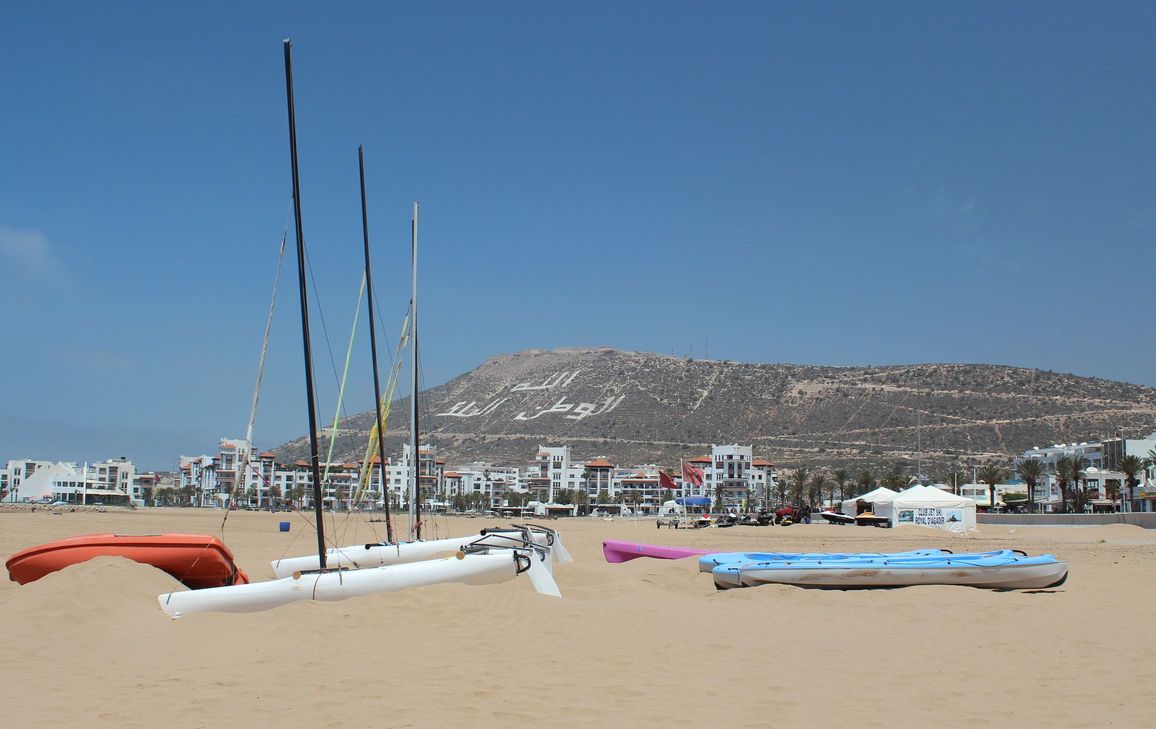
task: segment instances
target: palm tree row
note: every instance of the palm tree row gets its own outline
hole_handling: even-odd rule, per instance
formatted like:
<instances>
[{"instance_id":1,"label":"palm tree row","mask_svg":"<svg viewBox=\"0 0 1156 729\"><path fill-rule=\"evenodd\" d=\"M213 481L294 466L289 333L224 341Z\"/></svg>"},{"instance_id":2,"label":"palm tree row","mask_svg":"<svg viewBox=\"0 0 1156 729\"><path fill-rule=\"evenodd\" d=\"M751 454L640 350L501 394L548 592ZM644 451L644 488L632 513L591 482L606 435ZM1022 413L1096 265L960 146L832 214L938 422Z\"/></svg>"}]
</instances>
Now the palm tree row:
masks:
<instances>
[{"instance_id":1,"label":"palm tree row","mask_svg":"<svg viewBox=\"0 0 1156 729\"><path fill-rule=\"evenodd\" d=\"M996 501L995 487L1016 473L1026 482L1028 510L1037 511L1037 489L1041 480L1052 474L1058 482L1061 500L1061 511L1083 511L1088 501L1086 472L1090 462L1082 455L1074 454L1060 457L1050 469L1038 458L1024 458L1014 463L1010 469L995 463L987 463L979 469L975 480L988 486L990 503L994 509ZM867 492L878 485L896 490L904 488L911 482L903 463L897 462L878 479L866 468L853 477L844 469L829 472L821 468L813 471L807 466L798 467L789 478L778 483L779 501L785 503L788 497L798 505L808 498L812 504L820 503L825 497L829 502L841 501ZM1140 475L1148 469L1156 468L1156 449L1152 449L1144 459L1131 454L1120 458L1115 469L1124 475L1124 488L1112 495L1123 503L1141 483ZM943 483L956 484L963 472L955 469L943 475Z\"/></svg>"}]
</instances>

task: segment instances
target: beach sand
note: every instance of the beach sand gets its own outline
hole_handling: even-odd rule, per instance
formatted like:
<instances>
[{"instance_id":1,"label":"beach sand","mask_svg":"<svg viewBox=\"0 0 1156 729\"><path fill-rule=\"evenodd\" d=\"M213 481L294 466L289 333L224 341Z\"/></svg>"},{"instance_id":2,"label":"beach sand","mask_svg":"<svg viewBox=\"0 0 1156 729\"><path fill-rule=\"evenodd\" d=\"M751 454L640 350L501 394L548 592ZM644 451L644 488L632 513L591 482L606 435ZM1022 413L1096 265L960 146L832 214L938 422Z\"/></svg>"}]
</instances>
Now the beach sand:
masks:
<instances>
[{"instance_id":1,"label":"beach sand","mask_svg":"<svg viewBox=\"0 0 1156 729\"><path fill-rule=\"evenodd\" d=\"M111 557L77 565L28 585L0 582L0 628L3 632L0 727L474 727L478 726L615 727L982 727L987 726L1152 727L1152 672L1156 642L1146 614L1156 597L1156 533L1125 525L1088 528L987 527L966 537L908 526L892 530L822 525L682 531L655 529L653 521L554 520L576 561L554 569L563 599L538 596L527 579L480 587L443 585L329 603L298 603L264 613L241 615L202 614L171 621L157 606L156 595L179 587L175 580L151 567ZM1006 593L942 585L881 591L819 591L777 586L717 592L693 560L605 563L601 539L749 551L863 551L943 547L958 551L1010 547L1069 560L1070 580L1056 590ZM77 534L187 532L221 535L254 580L271 578L270 559L310 553L316 540L303 515L232 511L222 531L223 511L146 509L132 512L0 511L0 554ZM381 525L338 515L341 544L371 540ZM435 536L459 536L504 522L475 519L440 519Z\"/></svg>"}]
</instances>

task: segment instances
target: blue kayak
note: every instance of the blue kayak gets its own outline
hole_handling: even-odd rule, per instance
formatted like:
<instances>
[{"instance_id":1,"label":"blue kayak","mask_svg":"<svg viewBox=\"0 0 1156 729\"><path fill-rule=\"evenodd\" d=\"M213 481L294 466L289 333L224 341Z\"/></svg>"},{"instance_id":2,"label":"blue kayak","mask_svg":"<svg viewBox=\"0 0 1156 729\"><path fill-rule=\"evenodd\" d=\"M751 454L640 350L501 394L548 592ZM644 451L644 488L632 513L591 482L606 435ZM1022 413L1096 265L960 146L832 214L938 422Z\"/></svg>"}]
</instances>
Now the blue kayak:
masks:
<instances>
[{"instance_id":1,"label":"blue kayak","mask_svg":"<svg viewBox=\"0 0 1156 729\"><path fill-rule=\"evenodd\" d=\"M959 555L818 560L779 560L719 565L713 572L716 588L723 589L772 583L841 589L941 584L960 585L997 589L1038 589L1057 586L1067 580L1068 564L1050 555L1031 557L1021 556L1008 549L994 554Z\"/></svg>"},{"instance_id":2,"label":"blue kayak","mask_svg":"<svg viewBox=\"0 0 1156 729\"><path fill-rule=\"evenodd\" d=\"M886 553L748 553L740 552L711 554L700 557L699 562L699 571L704 572L711 572L717 566L724 564L733 564L743 562L755 562L789 560L867 558L889 558L935 556L941 556L951 554L949 550L931 549L923 549L904 552Z\"/></svg>"}]
</instances>

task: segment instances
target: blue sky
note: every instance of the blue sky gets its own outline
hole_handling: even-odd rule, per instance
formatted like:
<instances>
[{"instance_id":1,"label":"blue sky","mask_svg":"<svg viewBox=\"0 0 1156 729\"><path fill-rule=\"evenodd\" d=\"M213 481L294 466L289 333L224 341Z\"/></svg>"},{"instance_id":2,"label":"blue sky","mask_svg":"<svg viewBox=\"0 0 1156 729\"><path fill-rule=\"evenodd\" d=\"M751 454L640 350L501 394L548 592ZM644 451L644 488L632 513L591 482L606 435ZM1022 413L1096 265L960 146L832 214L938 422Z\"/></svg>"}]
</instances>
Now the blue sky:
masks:
<instances>
[{"instance_id":1,"label":"blue sky","mask_svg":"<svg viewBox=\"0 0 1156 729\"><path fill-rule=\"evenodd\" d=\"M178 455L214 452L217 438L243 435L280 238L288 218L290 194L281 39L293 37L303 216L320 308L313 318L323 421L332 418L336 388L327 348L343 360L361 272L356 147L365 144L374 259L383 327L394 341L408 298L409 204L421 200L423 384L434 386L500 353L534 347L599 346L700 356L741 361L842 365L953 362L1009 364L1156 385L1152 282L1156 261L1156 97L1151 91L1156 14L1152 3L537 3L78 3L6 3L0 12L0 310L7 343L0 361L0 459L20 457L82 461L124 455L149 468L172 468ZM292 259L288 258L256 431L258 445L271 448L306 431ZM368 366L362 363L348 386L349 413L373 406Z\"/></svg>"}]
</instances>

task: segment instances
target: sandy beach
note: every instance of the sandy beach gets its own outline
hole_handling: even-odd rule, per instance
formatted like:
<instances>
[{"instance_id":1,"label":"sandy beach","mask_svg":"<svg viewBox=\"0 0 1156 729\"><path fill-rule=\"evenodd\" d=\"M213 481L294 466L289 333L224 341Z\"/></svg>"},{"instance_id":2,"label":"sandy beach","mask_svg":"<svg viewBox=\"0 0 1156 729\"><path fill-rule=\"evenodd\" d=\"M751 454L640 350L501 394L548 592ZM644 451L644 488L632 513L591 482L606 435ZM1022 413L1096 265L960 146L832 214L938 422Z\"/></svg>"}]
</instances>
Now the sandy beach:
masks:
<instances>
[{"instance_id":1,"label":"sandy beach","mask_svg":"<svg viewBox=\"0 0 1156 729\"><path fill-rule=\"evenodd\" d=\"M180 587L173 578L148 566L111 558L78 565L25 586L0 582L0 621L4 635L0 725L12 727L251 727L459 727L484 725L693 727L979 726L1150 727L1153 690L1146 681L1156 646L1144 612L1156 596L1156 533L1125 525L1089 528L986 527L966 537L912 527L890 530L820 525L680 531L656 530L652 521L556 520L576 561L555 568L563 600L538 596L526 579L482 587L446 585L332 603L302 603L251 615L196 615L173 621L158 609L156 595ZM1070 562L1071 578L1057 590L1009 594L951 586L880 591L814 591L776 586L718 592L691 560L606 564L600 551L603 538L740 551L860 551L944 547L959 551L1012 547L1033 553L1050 552ZM76 534L180 531L221 535L254 580L271 578L269 560L311 551L315 537L302 516L232 511L222 529L223 512L183 509L146 509L133 512L0 511L0 552L6 557L25 547ZM369 540L382 525L338 515L340 543ZM473 519L441 519L434 536L458 536L502 522ZM277 531L282 520L292 521L290 533Z\"/></svg>"}]
</instances>

